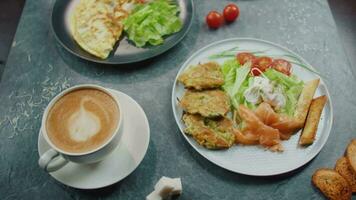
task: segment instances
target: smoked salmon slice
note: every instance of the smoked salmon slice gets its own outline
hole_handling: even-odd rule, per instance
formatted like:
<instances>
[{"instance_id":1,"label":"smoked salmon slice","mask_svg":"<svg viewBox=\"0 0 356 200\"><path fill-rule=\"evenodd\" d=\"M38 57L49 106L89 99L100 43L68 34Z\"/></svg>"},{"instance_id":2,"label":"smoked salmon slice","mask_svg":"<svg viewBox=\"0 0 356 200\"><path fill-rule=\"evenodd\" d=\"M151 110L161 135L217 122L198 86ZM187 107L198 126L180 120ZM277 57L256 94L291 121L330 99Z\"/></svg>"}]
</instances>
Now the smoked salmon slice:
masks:
<instances>
[{"instance_id":1,"label":"smoked salmon slice","mask_svg":"<svg viewBox=\"0 0 356 200\"><path fill-rule=\"evenodd\" d=\"M277 150L281 148L275 148L275 146L280 146L280 137L278 129L276 129L265 124L254 112L243 105L239 105L239 115L246 125L243 129L241 135L239 132L238 137L234 137L237 139L237 143L246 144L253 144L253 142L256 142L256 138L258 138L258 143L266 147L272 147Z\"/></svg>"},{"instance_id":2,"label":"smoked salmon slice","mask_svg":"<svg viewBox=\"0 0 356 200\"><path fill-rule=\"evenodd\" d=\"M271 106L270 104L264 102L259 105L255 111L255 112L259 119L265 123L267 125L271 127L279 130L281 139L285 140L290 138L290 136L294 133L300 128L301 128L301 124L297 122L294 118L291 118L285 115L281 115L275 112Z\"/></svg>"}]
</instances>

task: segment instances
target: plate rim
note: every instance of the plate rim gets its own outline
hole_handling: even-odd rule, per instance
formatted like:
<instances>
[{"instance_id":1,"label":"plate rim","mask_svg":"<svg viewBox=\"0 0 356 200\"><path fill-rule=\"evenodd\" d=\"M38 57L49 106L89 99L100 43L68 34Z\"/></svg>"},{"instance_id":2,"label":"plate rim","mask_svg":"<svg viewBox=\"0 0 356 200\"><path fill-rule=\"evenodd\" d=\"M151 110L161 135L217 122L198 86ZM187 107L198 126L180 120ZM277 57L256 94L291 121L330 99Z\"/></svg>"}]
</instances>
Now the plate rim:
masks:
<instances>
[{"instance_id":1,"label":"plate rim","mask_svg":"<svg viewBox=\"0 0 356 200\"><path fill-rule=\"evenodd\" d=\"M317 71L313 66L302 57L300 55L289 49L276 43L261 39L249 37L234 37L216 41L210 44L206 45L201 48L197 50L187 59L184 62L181 66L174 80L171 97L172 108L174 117L177 125L181 133L186 140L194 150L207 160L212 163L220 167L232 172L241 174L246 175L259 177L274 176L287 173L295 170L305 165L318 155L327 142L331 132L333 123L333 105L329 91L327 86L320 75L315 74L320 80L321 85L325 86L325 94L328 98L328 102L330 106L330 122L327 126L327 130L324 137L326 137L324 142L313 152L307 157L299 163L291 168L272 173L252 173L236 170L230 169L219 163L211 160L200 151L190 140L179 125L180 120L177 116L176 110L175 108L176 104L175 100L176 87L178 80L178 76L187 68L189 63L198 55L213 46L223 43L231 41L251 41L263 43L277 47L285 51L290 53L295 56L302 61L302 62L315 71Z\"/></svg>"},{"instance_id":2,"label":"plate rim","mask_svg":"<svg viewBox=\"0 0 356 200\"><path fill-rule=\"evenodd\" d=\"M158 51L152 55L137 59L134 61L129 61L121 62L123 61L111 62L107 61L107 59L97 60L83 56L75 52L62 42L54 29L53 24L53 12L55 5L56 7L57 2L62 1L60 0L55 0L55 1L52 6L50 11L50 15L49 22L51 31L55 38L55 39L60 45L62 47L73 55L80 58L81 59L95 63L111 65L119 65L136 63L151 59L164 53L168 51L174 47L180 42L183 40L190 30L194 20L195 16L195 10L194 1L192 0L185 0L189 2L191 2L190 3L192 7L192 11L187 28L180 38L172 43L171 46L169 46L165 49L161 51ZM74 0L68 0L69 2ZM114 44L116 45L118 41Z\"/></svg>"},{"instance_id":3,"label":"plate rim","mask_svg":"<svg viewBox=\"0 0 356 200\"><path fill-rule=\"evenodd\" d=\"M73 188L89 190L96 189L98 189L110 186L119 182L125 179L137 169L145 157L147 153L149 147L151 136L149 122L146 114L140 104L130 96L125 93L118 90L112 88L108 88L108 90L112 91L118 95L123 95L125 96L136 105L139 109L144 115L145 123L147 127L148 132L147 133L147 143L145 149L142 154L142 158L137 162L136 166L131 169L129 173L122 177L111 183L104 184L97 187L80 187L72 185L70 185L59 180L51 173L45 172L49 175L54 179L60 183ZM41 144L40 143L41 137L44 142L46 142L43 137L42 132L42 127L41 125L39 132L37 142L37 149L39 157L41 156L39 149ZM121 148L118 146L123 145L120 143L119 144L116 148Z\"/></svg>"}]
</instances>

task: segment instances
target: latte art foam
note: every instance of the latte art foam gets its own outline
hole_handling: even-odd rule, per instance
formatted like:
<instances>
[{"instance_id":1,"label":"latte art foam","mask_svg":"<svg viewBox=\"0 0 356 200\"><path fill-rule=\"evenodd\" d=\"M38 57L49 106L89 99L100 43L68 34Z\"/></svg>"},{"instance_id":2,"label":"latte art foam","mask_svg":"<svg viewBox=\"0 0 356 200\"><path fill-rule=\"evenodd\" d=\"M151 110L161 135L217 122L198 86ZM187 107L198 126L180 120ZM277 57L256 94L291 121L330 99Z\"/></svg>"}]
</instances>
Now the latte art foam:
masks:
<instances>
[{"instance_id":1,"label":"latte art foam","mask_svg":"<svg viewBox=\"0 0 356 200\"><path fill-rule=\"evenodd\" d=\"M107 141L112 136L116 129L119 121L119 109L115 101L111 96L100 90L88 88L89 89L80 89L70 92L59 99L50 110L48 114L46 124L47 134L52 143L59 148L67 152L80 153L89 151L97 148Z\"/></svg>"},{"instance_id":2,"label":"latte art foam","mask_svg":"<svg viewBox=\"0 0 356 200\"><path fill-rule=\"evenodd\" d=\"M91 100L86 98L81 100L79 111L76 112L71 115L68 122L68 126L70 137L74 140L80 142L86 141L87 140L96 134L100 131L101 127L100 119L93 113L85 109L84 104L86 101L90 101Z\"/></svg>"}]
</instances>

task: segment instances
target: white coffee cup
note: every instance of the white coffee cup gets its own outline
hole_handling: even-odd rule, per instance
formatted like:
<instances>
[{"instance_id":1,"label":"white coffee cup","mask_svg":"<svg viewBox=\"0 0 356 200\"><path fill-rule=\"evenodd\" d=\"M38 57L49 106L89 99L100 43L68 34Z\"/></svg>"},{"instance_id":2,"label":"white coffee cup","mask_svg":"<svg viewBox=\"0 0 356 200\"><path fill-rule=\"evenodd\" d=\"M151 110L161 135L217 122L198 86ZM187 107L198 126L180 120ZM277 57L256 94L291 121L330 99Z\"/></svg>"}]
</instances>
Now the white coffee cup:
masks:
<instances>
[{"instance_id":1,"label":"white coffee cup","mask_svg":"<svg viewBox=\"0 0 356 200\"><path fill-rule=\"evenodd\" d=\"M46 108L43 115L42 120L41 132L46 141L51 147L51 148L42 155L39 159L38 163L41 168L48 172L52 172L57 170L61 168L66 165L69 161L81 164L86 164L95 163L101 161L115 149L118 145L122 135L123 129L123 119L122 110L118 99L115 94L103 87L96 85L88 84L83 85L78 85L67 89L58 94L57 96L52 99ZM119 109L119 120L116 129L110 138L100 146L98 148L82 153L77 153L67 152L55 146L51 141L48 136L46 125L47 116L50 110L57 101L66 94L75 90L82 89L85 88L90 88L99 90L106 93L114 99Z\"/></svg>"}]
</instances>

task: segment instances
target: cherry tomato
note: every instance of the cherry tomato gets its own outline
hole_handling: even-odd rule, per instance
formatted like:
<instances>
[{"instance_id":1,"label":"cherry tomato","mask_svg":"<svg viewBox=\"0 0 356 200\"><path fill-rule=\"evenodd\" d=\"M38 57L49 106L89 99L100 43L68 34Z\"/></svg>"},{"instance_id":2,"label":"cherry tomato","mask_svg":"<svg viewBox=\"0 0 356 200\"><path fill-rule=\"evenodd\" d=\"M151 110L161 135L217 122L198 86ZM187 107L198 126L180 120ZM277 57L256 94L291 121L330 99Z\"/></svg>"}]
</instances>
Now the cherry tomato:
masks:
<instances>
[{"instance_id":1,"label":"cherry tomato","mask_svg":"<svg viewBox=\"0 0 356 200\"><path fill-rule=\"evenodd\" d=\"M272 60L270 57L262 56L264 57L258 57L253 64L254 64L253 66L259 69L263 72L267 70L271 65L273 61Z\"/></svg>"},{"instance_id":2,"label":"cherry tomato","mask_svg":"<svg viewBox=\"0 0 356 200\"><path fill-rule=\"evenodd\" d=\"M292 67L290 63L290 62L287 61L283 59L275 59L271 65L272 68L280 72L289 76L291 73L291 67Z\"/></svg>"},{"instance_id":3,"label":"cherry tomato","mask_svg":"<svg viewBox=\"0 0 356 200\"><path fill-rule=\"evenodd\" d=\"M225 19L225 21L230 22L231 22L235 21L238 17L240 12L238 6L234 4L230 3L232 4L229 4L224 8L223 15Z\"/></svg>"},{"instance_id":4,"label":"cherry tomato","mask_svg":"<svg viewBox=\"0 0 356 200\"><path fill-rule=\"evenodd\" d=\"M247 52L242 52L244 53L238 53L236 57L238 61L241 65L245 64L247 61L251 61L253 63L255 61L256 57L252 54Z\"/></svg>"},{"instance_id":5,"label":"cherry tomato","mask_svg":"<svg viewBox=\"0 0 356 200\"><path fill-rule=\"evenodd\" d=\"M223 23L223 16L219 13L216 11L210 11L208 15L206 17L206 22L210 28L216 29L220 27Z\"/></svg>"}]
</instances>

